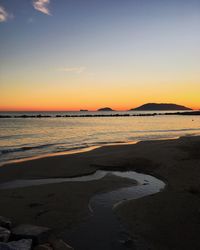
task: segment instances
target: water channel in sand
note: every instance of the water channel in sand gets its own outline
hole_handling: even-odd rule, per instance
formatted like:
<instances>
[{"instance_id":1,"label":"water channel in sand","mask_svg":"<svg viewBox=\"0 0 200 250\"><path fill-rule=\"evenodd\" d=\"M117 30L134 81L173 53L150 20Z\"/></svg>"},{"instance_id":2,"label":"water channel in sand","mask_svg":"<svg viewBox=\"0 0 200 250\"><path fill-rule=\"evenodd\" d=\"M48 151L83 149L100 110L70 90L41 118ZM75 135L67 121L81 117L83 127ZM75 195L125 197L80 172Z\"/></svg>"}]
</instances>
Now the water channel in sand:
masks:
<instances>
[{"instance_id":1,"label":"water channel in sand","mask_svg":"<svg viewBox=\"0 0 200 250\"><path fill-rule=\"evenodd\" d=\"M156 193L162 190L165 186L164 182L152 176L131 171L124 172L116 171L107 171L99 170L94 173L89 175L79 177L65 178L32 179L28 180L16 180L0 184L0 189L8 189L49 184L67 182L84 182L96 180L100 180L108 174L114 175L118 177L131 179L137 181L137 184L130 187L121 188L113 191L94 195L90 200L89 204L92 214L89 218L73 230L67 230L60 235L65 240L77 250L116 250L135 249L132 243L130 236L113 211L113 207L122 202L128 199L136 199Z\"/></svg>"}]
</instances>

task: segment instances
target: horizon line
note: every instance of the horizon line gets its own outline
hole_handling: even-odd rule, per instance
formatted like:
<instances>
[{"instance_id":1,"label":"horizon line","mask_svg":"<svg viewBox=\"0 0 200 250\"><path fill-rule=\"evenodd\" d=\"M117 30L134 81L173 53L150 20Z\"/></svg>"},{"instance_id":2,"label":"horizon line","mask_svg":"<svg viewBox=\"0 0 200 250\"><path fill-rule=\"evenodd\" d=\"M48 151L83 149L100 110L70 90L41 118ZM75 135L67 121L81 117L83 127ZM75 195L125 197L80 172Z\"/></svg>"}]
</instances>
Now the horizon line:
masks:
<instances>
[{"instance_id":1,"label":"horizon line","mask_svg":"<svg viewBox=\"0 0 200 250\"><path fill-rule=\"evenodd\" d=\"M133 111L144 112L148 111L150 112L154 111L158 112L163 111L179 111L178 109L176 110L169 110L171 109L167 110L136 110L132 109L134 110L128 109L130 110L113 110L107 111L91 110L0 110L0 112L29 112L126 112ZM200 109L200 108L192 109L192 108L189 110L179 110L182 111L199 111Z\"/></svg>"},{"instance_id":2,"label":"horizon line","mask_svg":"<svg viewBox=\"0 0 200 250\"><path fill-rule=\"evenodd\" d=\"M51 108L43 108L45 109L37 108L19 108L12 108L0 107L0 112L82 112L94 112L100 110L98 109L110 108L112 112L113 111L125 112L130 111L147 104L170 104L175 105L182 106L189 109L194 110L200 110L200 107L194 106L190 107L186 105L178 104L170 102L147 102L149 103L144 103L133 108L113 108L108 105L107 106L105 105L100 107L92 108L76 108L72 109L64 108L55 108L57 109ZM148 111L153 111L154 110L150 110ZM160 110L156 110L154 111L158 111ZM149 110L145 110L147 111Z\"/></svg>"}]
</instances>

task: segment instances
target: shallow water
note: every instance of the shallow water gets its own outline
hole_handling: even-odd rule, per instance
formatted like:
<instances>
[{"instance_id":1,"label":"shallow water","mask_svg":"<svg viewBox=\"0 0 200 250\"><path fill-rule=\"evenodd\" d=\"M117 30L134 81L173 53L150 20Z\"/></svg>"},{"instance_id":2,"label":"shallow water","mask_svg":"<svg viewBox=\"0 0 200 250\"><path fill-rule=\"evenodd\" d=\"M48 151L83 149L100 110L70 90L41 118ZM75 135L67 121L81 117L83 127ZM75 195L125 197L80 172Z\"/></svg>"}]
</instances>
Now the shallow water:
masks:
<instances>
[{"instance_id":1,"label":"shallow water","mask_svg":"<svg viewBox=\"0 0 200 250\"><path fill-rule=\"evenodd\" d=\"M174 115L172 116L136 117L90 117L62 118L58 117L50 118L16 118L0 119L0 163L5 163L9 161L24 158L52 153L68 151L70 152L95 146L99 146L114 143L124 143L142 140L147 140L168 138L172 138L187 135L200 134L200 116L182 116ZM51 116L70 114L82 114L85 112L76 112L72 113L68 112L48 112L41 115L53 115ZM129 114L133 114L133 112L118 112L116 113ZM24 113L12 113L12 115L20 115ZM34 115L42 113L34 113ZM110 113L114 114L117 112L112 112ZM142 113L149 113L147 112L139 112ZM28 113L30 116L32 113Z\"/></svg>"},{"instance_id":2,"label":"shallow water","mask_svg":"<svg viewBox=\"0 0 200 250\"><path fill-rule=\"evenodd\" d=\"M110 249L119 250L131 249L124 244L128 239L130 242L130 236L126 230L116 217L112 210L113 206L122 202L128 199L137 199L149 195L157 193L165 187L164 182L152 176L131 171L124 172L114 171L105 171L99 170L94 173L86 176L70 178L56 178L44 179L22 180L11 181L0 185L0 189L8 189L49 184L65 182L84 182L96 180L100 180L107 175L110 174L120 177L136 180L137 184L130 187L122 188L109 192L95 195L90 199L89 206L92 214L88 219L73 230L67 230L59 236L63 238L73 246L76 250L112 250ZM131 245L133 250L132 242L131 240Z\"/></svg>"},{"instance_id":3,"label":"shallow water","mask_svg":"<svg viewBox=\"0 0 200 250\"><path fill-rule=\"evenodd\" d=\"M113 211L113 206L122 202L128 199L136 199L156 193L160 191L165 187L165 183L154 177L149 175L141 174L137 173L133 171L127 172L108 172L110 173L122 177L133 179L137 181L139 185L123 188L117 189L117 190L101 194L97 194L91 198L89 205L93 213L85 222L81 223L78 227L73 230L67 230L61 234L61 237L71 244L75 249L80 250L116 250L135 249L135 244L125 227L119 220Z\"/></svg>"}]
</instances>

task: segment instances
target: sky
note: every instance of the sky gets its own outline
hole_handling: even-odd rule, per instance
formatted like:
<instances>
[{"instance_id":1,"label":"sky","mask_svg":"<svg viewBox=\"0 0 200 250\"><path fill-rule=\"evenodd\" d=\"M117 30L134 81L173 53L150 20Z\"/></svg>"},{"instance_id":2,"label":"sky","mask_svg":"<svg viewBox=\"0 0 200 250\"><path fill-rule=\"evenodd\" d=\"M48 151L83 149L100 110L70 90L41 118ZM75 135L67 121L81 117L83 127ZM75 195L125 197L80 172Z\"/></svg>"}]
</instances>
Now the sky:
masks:
<instances>
[{"instance_id":1,"label":"sky","mask_svg":"<svg viewBox=\"0 0 200 250\"><path fill-rule=\"evenodd\" d=\"M117 110L126 110L150 102L161 102L181 104L196 109L200 109L200 4L200 0L19 0L0 0L0 111L17 110L74 110L85 109L94 110L107 106Z\"/></svg>"}]
</instances>

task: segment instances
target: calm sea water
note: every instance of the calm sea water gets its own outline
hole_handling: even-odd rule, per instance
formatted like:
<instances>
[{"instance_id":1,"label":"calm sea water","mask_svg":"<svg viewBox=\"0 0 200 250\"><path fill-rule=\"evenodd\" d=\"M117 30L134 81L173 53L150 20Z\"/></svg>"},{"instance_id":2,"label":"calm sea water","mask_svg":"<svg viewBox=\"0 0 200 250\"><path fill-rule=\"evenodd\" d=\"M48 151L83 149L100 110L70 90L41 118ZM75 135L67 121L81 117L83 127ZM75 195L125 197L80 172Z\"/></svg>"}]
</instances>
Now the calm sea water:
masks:
<instances>
[{"instance_id":1,"label":"calm sea water","mask_svg":"<svg viewBox=\"0 0 200 250\"><path fill-rule=\"evenodd\" d=\"M72 118L68 117L54 117L57 115L74 114L76 115L85 113L81 112L60 112L18 113L3 113L3 115L7 114L12 115L32 114L36 115L38 114L55 116L50 118L8 118L0 119L0 164L5 163L12 160L59 152L79 150L93 146L104 145L111 143L121 143L132 142L140 140L146 140L170 138L188 135L196 135L200 134L200 116L182 116L174 115L170 116L136 117L76 117ZM113 113L123 114L126 112L110 112ZM87 112L87 114L92 114L92 112Z\"/></svg>"}]
</instances>

